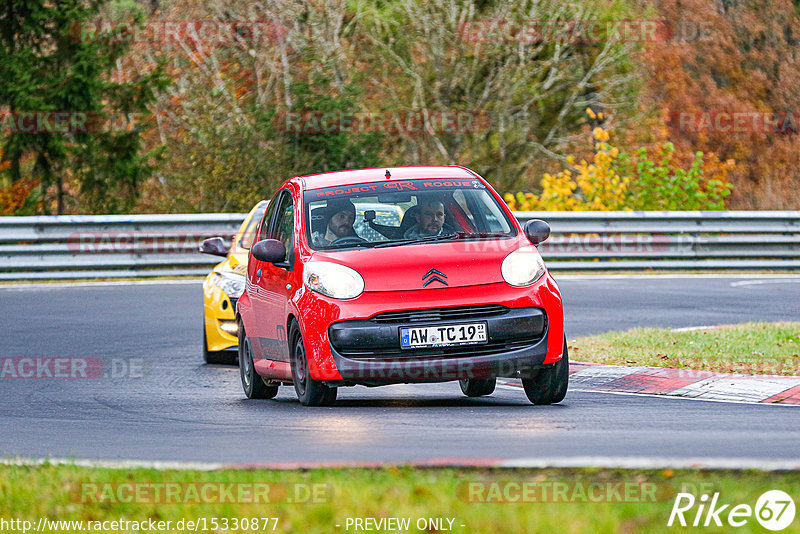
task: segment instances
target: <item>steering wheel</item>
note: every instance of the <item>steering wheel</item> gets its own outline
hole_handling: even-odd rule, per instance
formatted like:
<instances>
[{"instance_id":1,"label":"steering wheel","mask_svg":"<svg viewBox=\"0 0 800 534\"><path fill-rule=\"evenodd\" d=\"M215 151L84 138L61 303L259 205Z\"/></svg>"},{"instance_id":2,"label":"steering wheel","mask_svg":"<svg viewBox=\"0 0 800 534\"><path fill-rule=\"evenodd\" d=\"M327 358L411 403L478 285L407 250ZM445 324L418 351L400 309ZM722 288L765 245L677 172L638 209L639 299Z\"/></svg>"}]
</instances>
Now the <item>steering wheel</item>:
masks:
<instances>
[{"instance_id":1,"label":"steering wheel","mask_svg":"<svg viewBox=\"0 0 800 534\"><path fill-rule=\"evenodd\" d=\"M366 240L360 237L356 236L345 236L347 237L340 238L332 242L332 244L340 245L357 244L364 242L366 242Z\"/></svg>"}]
</instances>

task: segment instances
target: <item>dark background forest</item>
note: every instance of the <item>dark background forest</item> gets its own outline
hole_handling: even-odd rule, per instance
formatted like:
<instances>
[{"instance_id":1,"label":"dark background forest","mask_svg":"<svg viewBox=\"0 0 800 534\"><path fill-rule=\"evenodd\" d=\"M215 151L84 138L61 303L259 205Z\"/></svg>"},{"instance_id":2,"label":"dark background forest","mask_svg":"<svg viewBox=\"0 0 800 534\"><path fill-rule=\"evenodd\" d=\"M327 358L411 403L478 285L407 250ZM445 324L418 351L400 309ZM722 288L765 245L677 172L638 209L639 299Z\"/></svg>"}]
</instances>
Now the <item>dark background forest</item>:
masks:
<instances>
[{"instance_id":1,"label":"dark background forest","mask_svg":"<svg viewBox=\"0 0 800 534\"><path fill-rule=\"evenodd\" d=\"M248 2L181 0L8 0L0 6L0 214L244 212L291 175L373 166L461 164L485 176L515 209L800 209L800 128L797 102L800 89L798 2L783 0L538 1L448 0L257 0ZM88 119L89 127L60 129L50 120L56 111ZM447 117L467 118L463 125Z\"/></svg>"}]
</instances>

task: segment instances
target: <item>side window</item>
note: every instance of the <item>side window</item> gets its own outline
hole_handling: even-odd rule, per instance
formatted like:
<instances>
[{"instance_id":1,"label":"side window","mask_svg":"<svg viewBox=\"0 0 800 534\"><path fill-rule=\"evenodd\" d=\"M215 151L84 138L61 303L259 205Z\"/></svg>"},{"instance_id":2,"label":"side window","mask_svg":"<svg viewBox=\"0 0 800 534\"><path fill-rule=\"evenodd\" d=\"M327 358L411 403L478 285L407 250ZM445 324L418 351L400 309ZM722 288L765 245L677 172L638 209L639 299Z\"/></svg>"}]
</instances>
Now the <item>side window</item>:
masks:
<instances>
[{"instance_id":1,"label":"side window","mask_svg":"<svg viewBox=\"0 0 800 534\"><path fill-rule=\"evenodd\" d=\"M266 211L266 214L261 225L259 235L259 240L267 239L271 237L269 234L270 222L274 217L275 212L278 206L282 193L282 191L278 191L270 201Z\"/></svg>"},{"instance_id":2,"label":"side window","mask_svg":"<svg viewBox=\"0 0 800 534\"><path fill-rule=\"evenodd\" d=\"M256 235L261 218L265 210L265 206L254 212L252 217L243 233L239 243L240 248L249 249L252 245Z\"/></svg>"},{"instance_id":3,"label":"side window","mask_svg":"<svg viewBox=\"0 0 800 534\"><path fill-rule=\"evenodd\" d=\"M294 214L292 198L290 194L284 194L281 199L274 232L275 238L283 242L290 257L293 246Z\"/></svg>"}]
</instances>

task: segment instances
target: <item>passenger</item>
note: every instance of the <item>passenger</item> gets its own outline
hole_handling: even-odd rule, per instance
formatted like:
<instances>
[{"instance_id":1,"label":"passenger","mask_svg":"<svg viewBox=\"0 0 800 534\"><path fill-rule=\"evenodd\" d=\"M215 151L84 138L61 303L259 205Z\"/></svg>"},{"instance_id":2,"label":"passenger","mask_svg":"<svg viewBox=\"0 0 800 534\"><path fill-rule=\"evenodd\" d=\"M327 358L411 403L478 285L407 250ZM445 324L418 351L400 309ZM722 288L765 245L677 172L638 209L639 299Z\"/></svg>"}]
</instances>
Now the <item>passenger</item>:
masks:
<instances>
[{"instance_id":1,"label":"passenger","mask_svg":"<svg viewBox=\"0 0 800 534\"><path fill-rule=\"evenodd\" d=\"M348 199L337 199L333 200L329 200L323 214L327 220L327 224L325 233L317 232L313 232L312 237L314 243L320 246L326 246L331 244L340 239L347 237L358 237L353 226L355 221L355 205Z\"/></svg>"},{"instance_id":2,"label":"passenger","mask_svg":"<svg viewBox=\"0 0 800 534\"><path fill-rule=\"evenodd\" d=\"M443 203L439 200L435 198L421 199L415 214L416 223L407 229L404 234L404 238L411 239L422 237L434 236L453 233L453 229L448 225L445 224L445 211Z\"/></svg>"}]
</instances>

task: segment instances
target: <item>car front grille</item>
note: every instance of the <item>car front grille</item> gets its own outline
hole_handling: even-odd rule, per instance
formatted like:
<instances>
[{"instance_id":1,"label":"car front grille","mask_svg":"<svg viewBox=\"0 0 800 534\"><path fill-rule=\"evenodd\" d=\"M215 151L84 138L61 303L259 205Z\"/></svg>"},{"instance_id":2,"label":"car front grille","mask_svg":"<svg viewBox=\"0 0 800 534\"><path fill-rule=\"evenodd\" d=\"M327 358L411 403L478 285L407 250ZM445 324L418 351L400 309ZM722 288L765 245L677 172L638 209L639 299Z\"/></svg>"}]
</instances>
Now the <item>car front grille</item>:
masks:
<instances>
[{"instance_id":1,"label":"car front grille","mask_svg":"<svg viewBox=\"0 0 800 534\"><path fill-rule=\"evenodd\" d=\"M374 316L370 320L376 323L384 324L403 323L434 323L445 320L482 319L503 314L510 310L506 306L498 305L477 305L475 306L467 306L447 308L441 308L418 310L412 310L382 313Z\"/></svg>"},{"instance_id":2,"label":"car front grille","mask_svg":"<svg viewBox=\"0 0 800 534\"><path fill-rule=\"evenodd\" d=\"M368 319L348 321L334 324L330 327L329 334L332 349L343 357L361 360L402 360L452 358L497 354L531 347L541 341L547 330L547 317L543 310L536 308L511 308L501 305L476 305L458 307L423 309L380 313ZM461 324L480 321L487 324L488 343L445 347L404 349L399 346L400 328L412 326L426 326L440 324Z\"/></svg>"}]
</instances>

